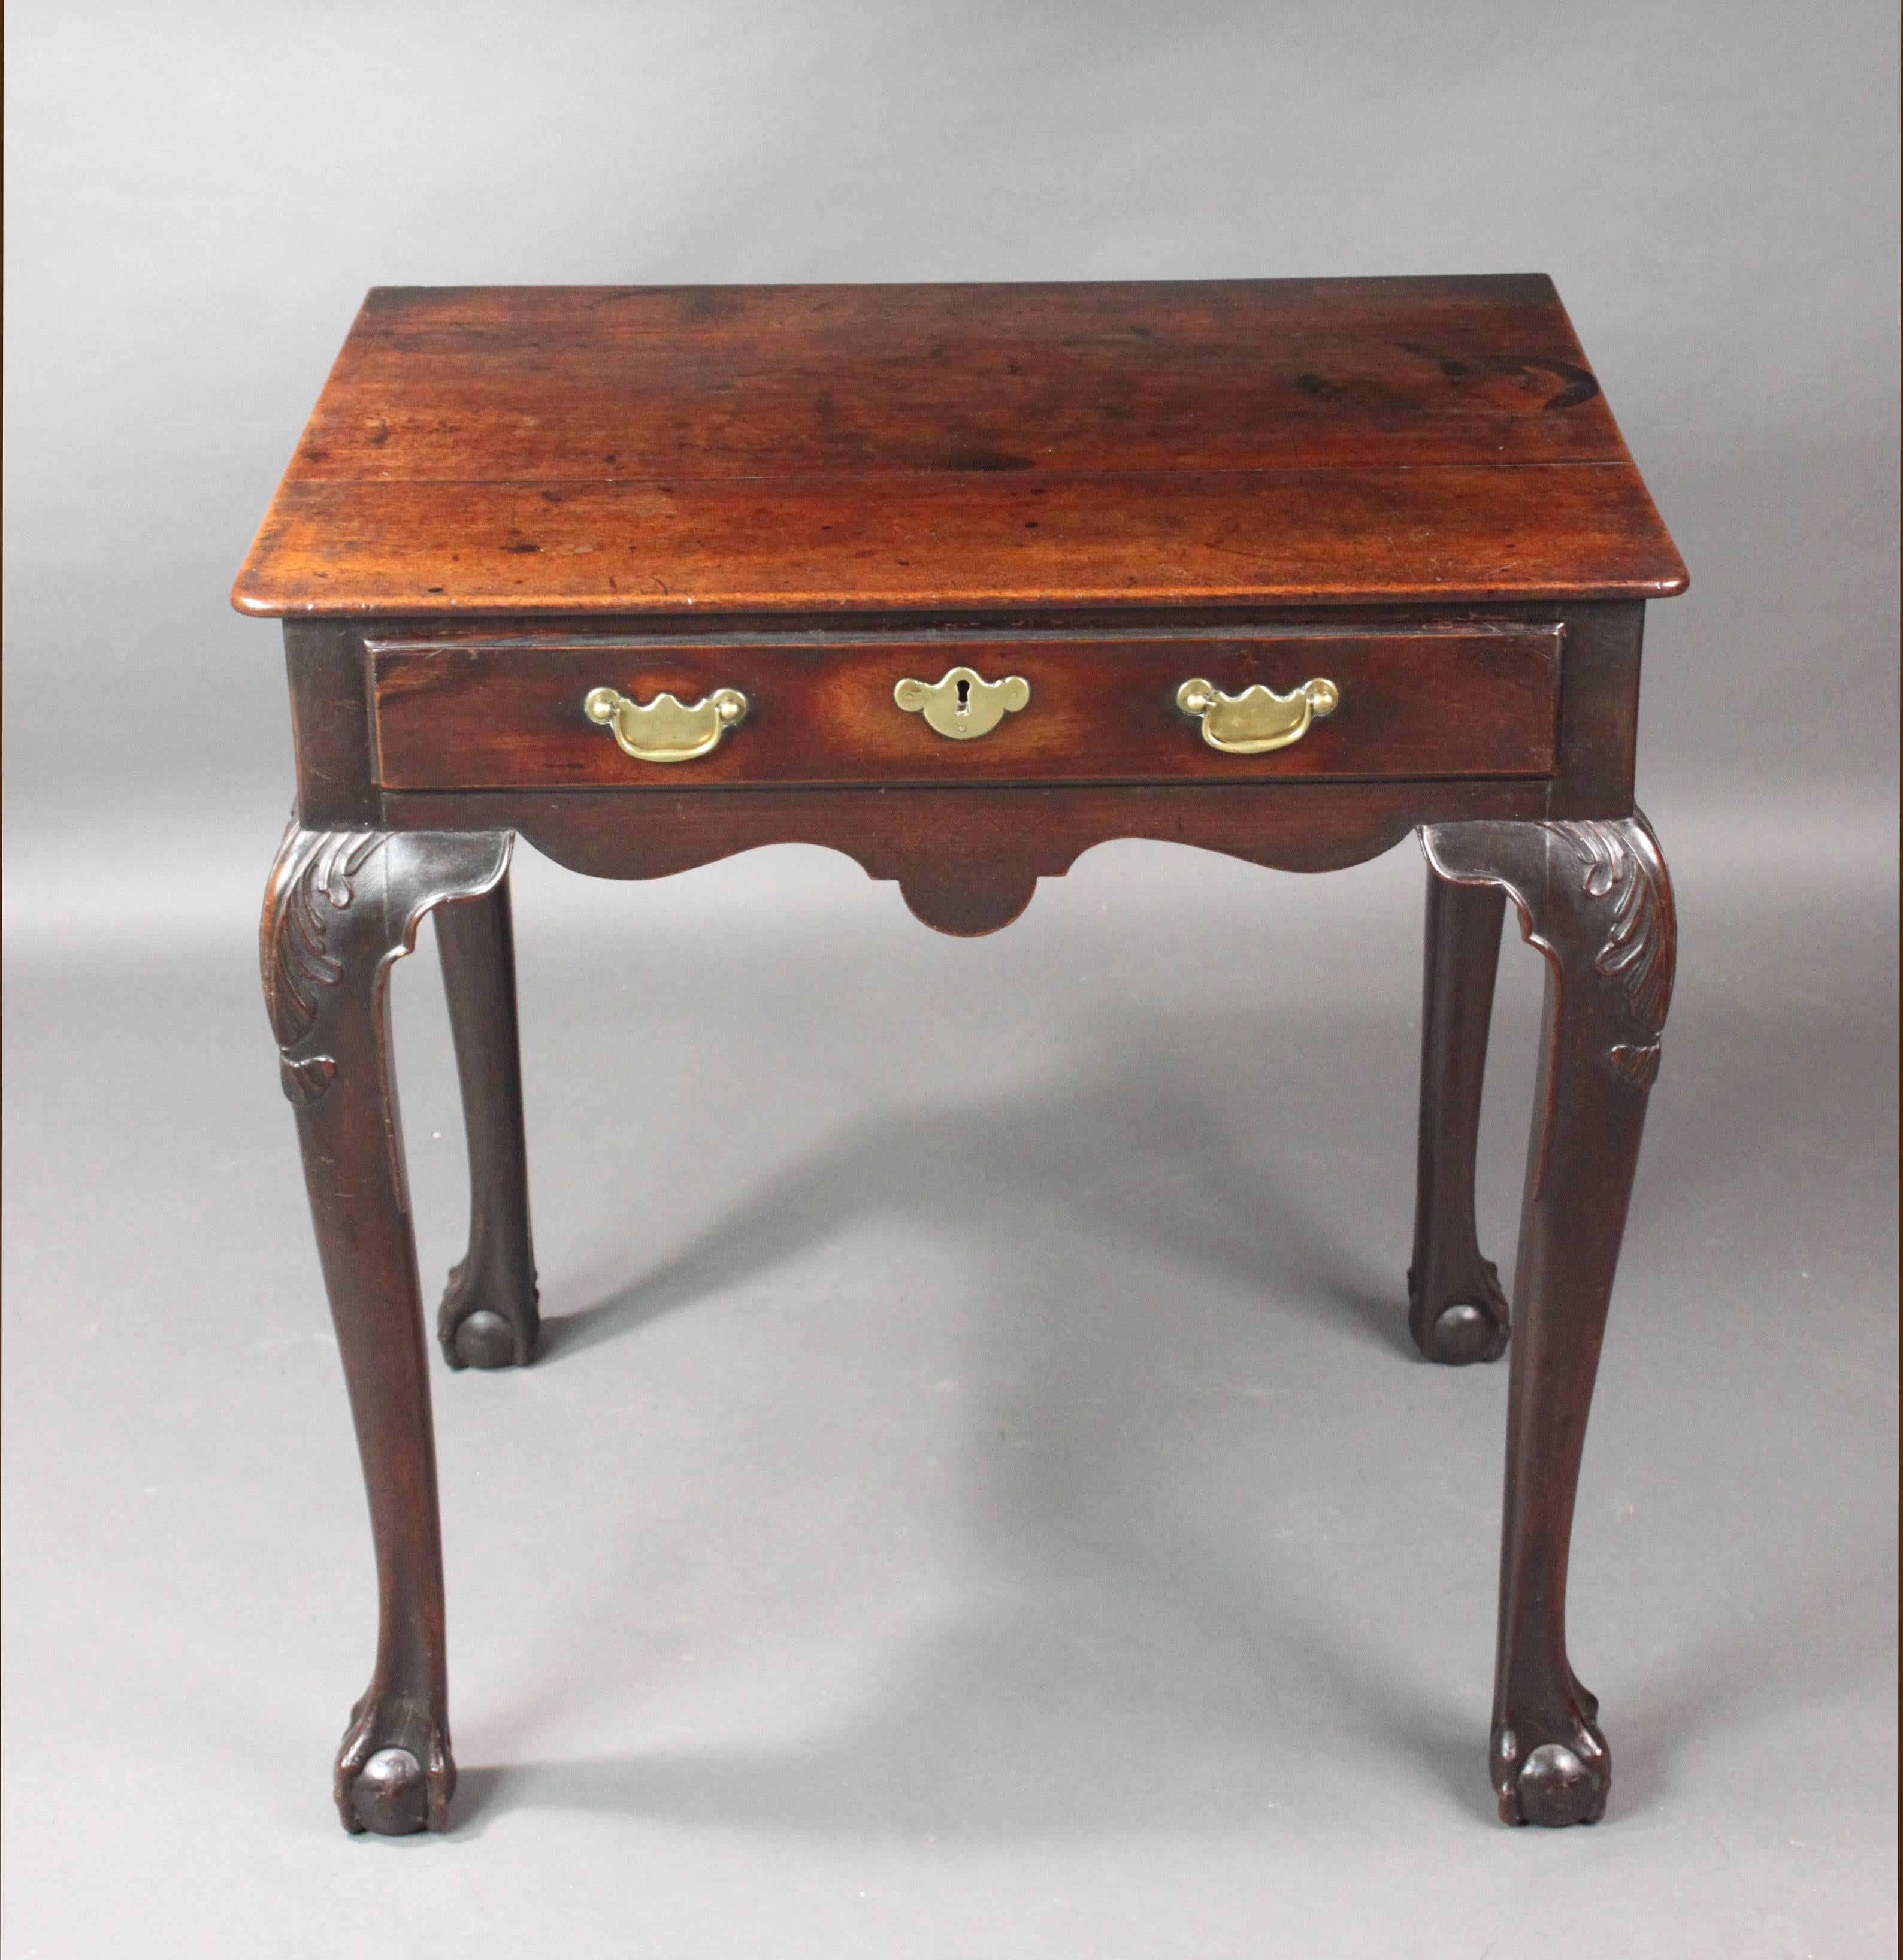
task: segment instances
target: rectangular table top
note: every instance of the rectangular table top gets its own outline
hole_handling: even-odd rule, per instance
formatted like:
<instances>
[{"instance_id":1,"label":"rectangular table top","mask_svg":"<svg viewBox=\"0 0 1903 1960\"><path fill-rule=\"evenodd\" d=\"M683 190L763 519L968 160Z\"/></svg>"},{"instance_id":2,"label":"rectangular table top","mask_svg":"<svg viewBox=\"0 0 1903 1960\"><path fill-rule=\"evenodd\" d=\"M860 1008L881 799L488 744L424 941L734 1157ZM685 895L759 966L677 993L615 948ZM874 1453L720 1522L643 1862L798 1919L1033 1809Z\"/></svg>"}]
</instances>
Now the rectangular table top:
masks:
<instances>
[{"instance_id":1,"label":"rectangular table top","mask_svg":"<svg viewBox=\"0 0 1903 1960\"><path fill-rule=\"evenodd\" d=\"M233 603L253 615L764 612L1653 598L1682 590L1687 578L1548 278L1512 276L1013 285L377 288L367 296L237 579Z\"/></svg>"}]
</instances>

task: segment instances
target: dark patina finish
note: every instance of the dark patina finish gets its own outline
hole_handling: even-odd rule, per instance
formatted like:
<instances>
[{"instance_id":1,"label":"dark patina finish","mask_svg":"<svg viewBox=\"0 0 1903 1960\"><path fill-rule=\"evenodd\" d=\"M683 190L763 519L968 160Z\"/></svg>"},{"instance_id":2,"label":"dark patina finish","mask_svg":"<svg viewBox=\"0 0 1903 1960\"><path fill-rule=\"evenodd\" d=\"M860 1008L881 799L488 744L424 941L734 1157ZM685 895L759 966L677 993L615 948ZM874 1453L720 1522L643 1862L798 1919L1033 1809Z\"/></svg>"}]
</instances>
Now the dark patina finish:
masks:
<instances>
[{"instance_id":1,"label":"dark patina finish","mask_svg":"<svg viewBox=\"0 0 1903 1960\"><path fill-rule=\"evenodd\" d=\"M1602 1815L1611 1774L1595 1702L1570 1672L1564 1627L1567 1548L1586 1414L1674 966L1671 883L1631 793L1643 607L1686 581L1549 281L1519 277L1012 286L378 290L367 299L237 581L236 605L284 620L299 787L263 912L262 961L368 1484L380 1587L378 1653L336 1766L346 1826L390 1833L444 1825L451 1793L440 1548L422 1298L390 1086L385 976L435 912L465 1106L473 1185L470 1247L441 1306L438 1335L452 1367L526 1363L537 1339L506 869L514 836L590 874L654 877L765 843L803 840L846 851L941 931L994 931L1093 844L1130 835L1184 842L1291 870L1352 865L1419 830L1430 864L1418 1208L1407 1290L1414 1339L1430 1360L1469 1363L1509 1352L1509 1301L1474 1235L1473 1169L1494 972L1507 905L1548 965L1546 1029L1516 1273L1493 1778L1504 1818L1557 1825ZM707 730L692 760L643 757L639 728L665 694ZM917 710L936 686L951 716L1010 676L978 740L947 741ZM1222 746L1253 711L1287 730ZM725 689L741 703L718 727L703 711Z\"/></svg>"}]
</instances>

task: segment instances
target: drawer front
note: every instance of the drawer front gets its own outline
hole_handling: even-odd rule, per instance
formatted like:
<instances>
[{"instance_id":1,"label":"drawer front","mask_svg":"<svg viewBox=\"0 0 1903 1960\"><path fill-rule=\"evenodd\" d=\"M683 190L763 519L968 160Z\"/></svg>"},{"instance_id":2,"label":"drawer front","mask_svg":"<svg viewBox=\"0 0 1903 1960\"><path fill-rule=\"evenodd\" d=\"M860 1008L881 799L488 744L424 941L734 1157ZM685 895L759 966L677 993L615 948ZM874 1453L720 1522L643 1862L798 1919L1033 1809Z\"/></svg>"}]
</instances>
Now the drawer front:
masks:
<instances>
[{"instance_id":1,"label":"drawer front","mask_svg":"<svg viewBox=\"0 0 1903 1960\"><path fill-rule=\"evenodd\" d=\"M1270 630L1142 635L945 634L855 638L376 642L371 647L380 781L394 790L730 787L745 785L1399 779L1548 776L1555 772L1562 627L1518 624L1475 627ZM716 730L710 709L697 718L705 752L672 761L627 752L617 735L679 756L683 737L638 712L664 692L689 705L719 698L729 690L728 721ZM962 667L976 721L960 722L951 693L926 692ZM1200 715L1191 709L1219 694L1233 701L1256 687L1293 702L1280 708L1261 695ZM1264 724L1265 711L1283 746L1243 753ZM936 731L990 719L996 724L968 739ZM995 703L985 689L1012 678L1026 683ZM904 682L915 682L910 712L894 697Z\"/></svg>"}]
</instances>

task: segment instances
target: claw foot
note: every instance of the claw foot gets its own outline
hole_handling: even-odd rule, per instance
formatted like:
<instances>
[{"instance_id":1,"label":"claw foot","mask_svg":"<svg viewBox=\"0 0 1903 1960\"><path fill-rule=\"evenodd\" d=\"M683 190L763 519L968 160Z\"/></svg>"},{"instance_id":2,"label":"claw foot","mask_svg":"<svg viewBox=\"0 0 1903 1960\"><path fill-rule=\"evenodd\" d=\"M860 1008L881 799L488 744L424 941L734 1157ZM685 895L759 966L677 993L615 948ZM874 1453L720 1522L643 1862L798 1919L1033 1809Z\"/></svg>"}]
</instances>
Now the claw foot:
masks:
<instances>
[{"instance_id":1,"label":"claw foot","mask_svg":"<svg viewBox=\"0 0 1903 1960\"><path fill-rule=\"evenodd\" d=\"M539 1293L532 1274L529 1277L525 1300L511 1297L510 1291L467 1258L451 1268L438 1317L438 1338L449 1367L457 1370L467 1367L489 1370L526 1365L532 1357L539 1330Z\"/></svg>"},{"instance_id":2,"label":"claw foot","mask_svg":"<svg viewBox=\"0 0 1903 1960\"><path fill-rule=\"evenodd\" d=\"M358 1704L336 1761L334 1796L343 1826L349 1833L397 1835L445 1828L457 1777L447 1732L412 1702L368 1698Z\"/></svg>"},{"instance_id":3,"label":"claw foot","mask_svg":"<svg viewBox=\"0 0 1903 1960\"><path fill-rule=\"evenodd\" d=\"M1509 1335L1509 1309L1493 1262L1482 1260L1474 1282L1452 1299L1430 1300L1423 1297L1416 1271L1411 1268L1407 1275L1411 1329L1419 1351L1429 1360L1451 1366L1496 1361L1505 1353Z\"/></svg>"},{"instance_id":4,"label":"claw foot","mask_svg":"<svg viewBox=\"0 0 1903 1960\"><path fill-rule=\"evenodd\" d=\"M1595 1720L1597 1702L1582 1688L1576 1697L1580 1706L1568 1737L1527 1745L1528 1739L1509 1726L1497 1731L1493 1744L1494 1780L1500 1816L1504 1823L1553 1827L1598 1822L1604 1815L1610 1783L1610 1753Z\"/></svg>"}]
</instances>

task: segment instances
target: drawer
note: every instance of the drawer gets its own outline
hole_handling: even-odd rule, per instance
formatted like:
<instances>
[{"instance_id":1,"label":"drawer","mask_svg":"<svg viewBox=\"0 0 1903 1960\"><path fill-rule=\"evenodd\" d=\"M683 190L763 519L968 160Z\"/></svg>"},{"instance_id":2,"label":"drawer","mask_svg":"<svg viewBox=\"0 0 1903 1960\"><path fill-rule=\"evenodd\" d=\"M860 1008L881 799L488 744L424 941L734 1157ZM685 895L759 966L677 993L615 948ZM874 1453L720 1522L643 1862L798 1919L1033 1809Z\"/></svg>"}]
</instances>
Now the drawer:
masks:
<instances>
[{"instance_id":1,"label":"drawer","mask_svg":"<svg viewBox=\"0 0 1903 1960\"><path fill-rule=\"evenodd\" d=\"M1270 629L1126 635L942 633L653 640L630 636L481 641L381 640L370 645L380 782L390 790L1000 783L1398 779L1550 776L1555 772L1562 626L1519 623L1493 626ZM664 693L695 705L726 691L744 700L736 720L718 727L708 709L684 729L641 712ZM962 719L953 682L936 697L929 691L962 668L969 677ZM690 759L652 759L700 742L712 743ZM1007 679L1024 682L997 700L988 691ZM1284 746L1251 749L1251 740L1278 737ZM1192 708L1226 696L1200 716Z\"/></svg>"}]
</instances>

